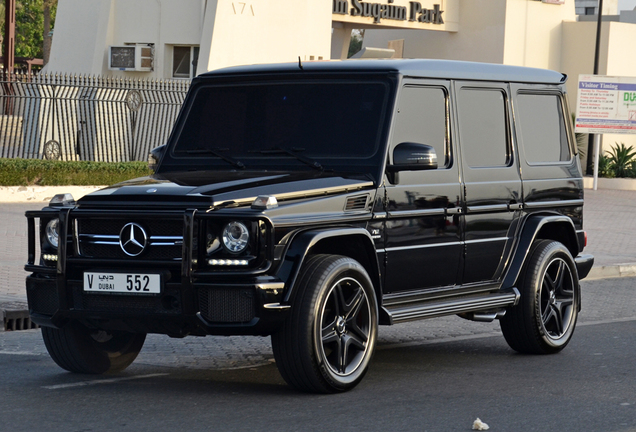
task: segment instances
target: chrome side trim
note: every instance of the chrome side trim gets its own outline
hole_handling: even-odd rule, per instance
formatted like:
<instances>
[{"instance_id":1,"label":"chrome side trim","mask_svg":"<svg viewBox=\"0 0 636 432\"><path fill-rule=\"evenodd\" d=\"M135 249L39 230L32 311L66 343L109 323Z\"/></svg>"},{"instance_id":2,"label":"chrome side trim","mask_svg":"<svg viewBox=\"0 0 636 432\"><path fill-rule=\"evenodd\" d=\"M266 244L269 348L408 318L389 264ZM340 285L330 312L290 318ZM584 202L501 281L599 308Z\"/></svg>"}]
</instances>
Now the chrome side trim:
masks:
<instances>
[{"instance_id":1,"label":"chrome side trim","mask_svg":"<svg viewBox=\"0 0 636 432\"><path fill-rule=\"evenodd\" d=\"M272 217L272 221L276 227L298 226L303 223L332 223L335 221L339 222L337 223L364 221L369 220L371 215L369 211L365 211L361 214L356 215L349 212L336 215L324 215L324 214L316 216L300 217L300 216L281 218L283 217Z\"/></svg>"},{"instance_id":2,"label":"chrome side trim","mask_svg":"<svg viewBox=\"0 0 636 432\"><path fill-rule=\"evenodd\" d=\"M302 192L297 191L284 193L274 194L272 195L279 201L297 198L305 198L345 192L352 192L367 188L374 186L374 182L365 182L344 186L320 188ZM242 198L232 200L238 205L242 205L251 204L257 197L255 196ZM228 201L226 200L222 201L215 201L212 207L216 207Z\"/></svg>"},{"instance_id":3,"label":"chrome side trim","mask_svg":"<svg viewBox=\"0 0 636 432\"><path fill-rule=\"evenodd\" d=\"M534 209L546 207L545 208L563 207L570 206L581 206L584 204L584 200L580 199L575 200L569 200L549 201L527 202L525 203L525 207Z\"/></svg>"},{"instance_id":4,"label":"chrome side trim","mask_svg":"<svg viewBox=\"0 0 636 432\"><path fill-rule=\"evenodd\" d=\"M466 239L465 244L482 243L492 242L499 241L506 241L510 239L507 237L499 237L499 238L479 239L471 240L467 240Z\"/></svg>"},{"instance_id":5,"label":"chrome side trim","mask_svg":"<svg viewBox=\"0 0 636 432\"><path fill-rule=\"evenodd\" d=\"M436 209L429 209L413 210L395 211L391 211L388 213L388 217L402 218L409 217L435 216L441 215L441 216L445 215L445 208L440 208Z\"/></svg>"},{"instance_id":6,"label":"chrome side trim","mask_svg":"<svg viewBox=\"0 0 636 432\"><path fill-rule=\"evenodd\" d=\"M471 206L467 206L467 211L468 213L487 212L494 212L507 211L509 210L508 205L509 204L498 204L496 205Z\"/></svg>"},{"instance_id":7,"label":"chrome side trim","mask_svg":"<svg viewBox=\"0 0 636 432\"><path fill-rule=\"evenodd\" d=\"M455 242L439 243L423 245L404 246L398 247L389 247L383 250L387 251L394 251L407 250L427 248L435 247L452 246L461 245L463 242L457 241Z\"/></svg>"}]
</instances>

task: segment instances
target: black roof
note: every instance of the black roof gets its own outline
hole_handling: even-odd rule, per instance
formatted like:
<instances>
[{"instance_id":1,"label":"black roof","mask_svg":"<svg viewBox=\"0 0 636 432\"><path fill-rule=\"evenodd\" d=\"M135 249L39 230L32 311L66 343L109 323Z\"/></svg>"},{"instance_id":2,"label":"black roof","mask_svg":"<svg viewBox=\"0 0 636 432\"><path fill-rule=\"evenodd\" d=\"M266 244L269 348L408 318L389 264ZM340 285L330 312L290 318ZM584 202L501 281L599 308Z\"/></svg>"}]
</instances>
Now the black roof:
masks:
<instances>
[{"instance_id":1,"label":"black roof","mask_svg":"<svg viewBox=\"0 0 636 432\"><path fill-rule=\"evenodd\" d=\"M567 75L550 70L516 66L475 62L444 60L420 59L352 59L348 60L314 61L302 62L302 71L322 73L335 72L394 72L406 76L425 78L459 79L535 83L556 84L566 83ZM237 66L219 69L202 74L202 76L212 76L284 73L297 73L301 71L299 62Z\"/></svg>"}]
</instances>

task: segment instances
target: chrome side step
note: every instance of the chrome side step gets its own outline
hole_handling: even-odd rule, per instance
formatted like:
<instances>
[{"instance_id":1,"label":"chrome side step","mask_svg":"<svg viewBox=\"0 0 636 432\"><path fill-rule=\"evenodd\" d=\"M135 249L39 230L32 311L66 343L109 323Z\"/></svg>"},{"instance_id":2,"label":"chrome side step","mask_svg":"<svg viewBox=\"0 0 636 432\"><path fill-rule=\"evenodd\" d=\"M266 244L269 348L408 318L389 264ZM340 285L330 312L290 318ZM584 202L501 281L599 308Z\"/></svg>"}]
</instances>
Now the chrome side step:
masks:
<instances>
[{"instance_id":1,"label":"chrome side step","mask_svg":"<svg viewBox=\"0 0 636 432\"><path fill-rule=\"evenodd\" d=\"M499 313L501 309L518 304L520 294L517 288L513 287L510 292L493 294L485 296L433 302L415 304L411 303L407 304L395 304L384 307L390 319L390 324L440 316L457 314L469 312L483 312L473 314L481 320L492 317L492 319L498 318L501 314Z\"/></svg>"}]
</instances>

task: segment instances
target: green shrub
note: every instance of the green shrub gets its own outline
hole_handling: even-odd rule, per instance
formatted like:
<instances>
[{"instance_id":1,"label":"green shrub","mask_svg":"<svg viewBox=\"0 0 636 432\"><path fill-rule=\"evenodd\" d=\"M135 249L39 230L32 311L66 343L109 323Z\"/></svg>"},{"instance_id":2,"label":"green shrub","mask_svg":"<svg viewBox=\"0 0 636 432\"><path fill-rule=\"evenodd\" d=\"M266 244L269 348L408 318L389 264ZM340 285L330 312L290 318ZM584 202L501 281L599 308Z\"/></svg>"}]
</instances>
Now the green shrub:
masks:
<instances>
[{"instance_id":1,"label":"green shrub","mask_svg":"<svg viewBox=\"0 0 636 432\"><path fill-rule=\"evenodd\" d=\"M610 178L614 178L615 174L613 170L611 169L610 162L608 157L604 155L600 155L602 156L599 156L598 169L598 176L601 177Z\"/></svg>"},{"instance_id":2,"label":"green shrub","mask_svg":"<svg viewBox=\"0 0 636 432\"><path fill-rule=\"evenodd\" d=\"M152 174L145 162L131 162L119 163L76 161L54 161L34 159L0 159L0 186L30 186L39 185L44 186L83 185L109 185L133 178L146 176Z\"/></svg>"},{"instance_id":3,"label":"green shrub","mask_svg":"<svg viewBox=\"0 0 636 432\"><path fill-rule=\"evenodd\" d=\"M629 177L631 171L632 165L636 160L636 150L633 149L633 146L626 147L624 143L619 144L617 142L616 145L611 147L611 149L607 152L609 156L608 157L610 169L613 171L615 177Z\"/></svg>"}]
</instances>

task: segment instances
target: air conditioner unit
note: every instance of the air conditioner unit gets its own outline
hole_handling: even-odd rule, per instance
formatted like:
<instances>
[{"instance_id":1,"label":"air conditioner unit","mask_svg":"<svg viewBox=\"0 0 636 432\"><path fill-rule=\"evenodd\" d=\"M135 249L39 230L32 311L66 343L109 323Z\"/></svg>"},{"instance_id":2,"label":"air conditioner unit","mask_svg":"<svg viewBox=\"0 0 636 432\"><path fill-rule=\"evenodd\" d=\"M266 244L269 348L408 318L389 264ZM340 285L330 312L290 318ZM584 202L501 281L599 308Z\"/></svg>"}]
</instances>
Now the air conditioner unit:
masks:
<instances>
[{"instance_id":1,"label":"air conditioner unit","mask_svg":"<svg viewBox=\"0 0 636 432\"><path fill-rule=\"evenodd\" d=\"M148 72L154 70L154 44L130 44L132 45L114 46L109 46L109 70L134 71L144 71Z\"/></svg>"}]
</instances>

